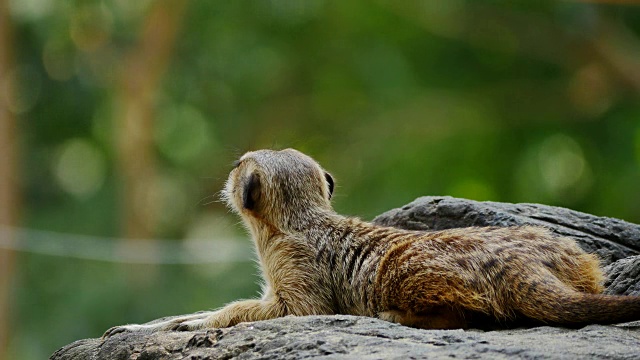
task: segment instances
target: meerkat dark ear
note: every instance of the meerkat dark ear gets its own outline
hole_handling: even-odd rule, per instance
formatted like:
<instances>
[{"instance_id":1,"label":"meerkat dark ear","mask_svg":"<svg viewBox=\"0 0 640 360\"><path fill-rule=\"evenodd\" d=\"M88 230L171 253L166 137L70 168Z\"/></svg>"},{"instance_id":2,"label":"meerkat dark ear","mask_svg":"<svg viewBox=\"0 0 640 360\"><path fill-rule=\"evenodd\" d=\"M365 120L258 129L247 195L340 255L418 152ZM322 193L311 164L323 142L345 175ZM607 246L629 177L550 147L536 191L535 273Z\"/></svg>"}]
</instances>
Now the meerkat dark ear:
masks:
<instances>
[{"instance_id":1,"label":"meerkat dark ear","mask_svg":"<svg viewBox=\"0 0 640 360\"><path fill-rule=\"evenodd\" d=\"M243 193L243 208L250 210L254 210L259 199L261 191L261 184L259 175L256 173L252 173L247 180L244 186Z\"/></svg>"},{"instance_id":2,"label":"meerkat dark ear","mask_svg":"<svg viewBox=\"0 0 640 360\"><path fill-rule=\"evenodd\" d=\"M328 184L329 190L329 200L330 198L331 200L334 189L335 184L333 178L329 173L325 172L325 178Z\"/></svg>"}]
</instances>

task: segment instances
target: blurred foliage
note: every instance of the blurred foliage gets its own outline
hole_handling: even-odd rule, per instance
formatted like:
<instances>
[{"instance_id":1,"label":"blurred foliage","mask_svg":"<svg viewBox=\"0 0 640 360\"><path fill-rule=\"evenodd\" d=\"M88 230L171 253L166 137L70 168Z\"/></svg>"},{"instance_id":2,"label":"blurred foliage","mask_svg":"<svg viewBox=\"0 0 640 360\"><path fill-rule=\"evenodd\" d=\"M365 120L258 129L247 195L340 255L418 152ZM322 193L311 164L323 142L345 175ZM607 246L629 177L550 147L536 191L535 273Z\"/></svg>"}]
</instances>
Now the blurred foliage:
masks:
<instances>
[{"instance_id":1,"label":"blurred foliage","mask_svg":"<svg viewBox=\"0 0 640 360\"><path fill-rule=\"evenodd\" d=\"M157 215L156 238L181 239L205 235L212 239L246 234L214 196L221 188L234 158L251 149L293 147L312 155L337 178L335 209L367 219L424 195L448 195L480 200L545 203L640 223L640 7L564 1L519 2L509 5L496 1L405 1L246 0L188 2L167 70L153 96L155 173L145 208ZM135 53L148 10L167 1L88 0L82 1L14 0L9 3L13 21L16 66L4 79L16 89L7 106L20 118L21 160L25 208L22 227L105 237L122 237L122 204L114 110L127 61ZM130 265L19 252L14 284L15 300L9 358L44 359L60 346L80 338L99 336L110 326L221 306L224 302L257 294L255 267L249 262L203 265Z\"/></svg>"}]
</instances>

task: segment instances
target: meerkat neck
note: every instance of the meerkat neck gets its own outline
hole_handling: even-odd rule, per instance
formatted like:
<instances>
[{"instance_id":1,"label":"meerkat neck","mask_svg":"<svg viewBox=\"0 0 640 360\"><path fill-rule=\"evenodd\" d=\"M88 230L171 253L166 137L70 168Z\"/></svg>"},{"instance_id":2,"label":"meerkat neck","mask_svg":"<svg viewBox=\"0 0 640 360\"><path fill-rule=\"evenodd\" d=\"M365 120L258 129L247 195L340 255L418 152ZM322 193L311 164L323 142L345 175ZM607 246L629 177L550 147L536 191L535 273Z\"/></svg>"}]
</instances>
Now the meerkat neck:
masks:
<instances>
[{"instance_id":1,"label":"meerkat neck","mask_svg":"<svg viewBox=\"0 0 640 360\"><path fill-rule=\"evenodd\" d=\"M263 253L267 249L267 245L275 238L285 238L296 239L306 241L311 244L315 244L318 239L326 236L327 232L335 228L336 224L340 223L346 218L336 213L332 210L318 209L305 211L305 214L298 214L298 216L289 218L285 223L279 226L255 219L247 222L248 228L251 233L259 253Z\"/></svg>"},{"instance_id":2,"label":"meerkat neck","mask_svg":"<svg viewBox=\"0 0 640 360\"><path fill-rule=\"evenodd\" d=\"M304 234L313 229L325 228L333 226L344 217L329 209L324 209L316 208L307 210L302 214L297 214L289 219L288 223L282 231L286 233L297 234Z\"/></svg>"}]
</instances>

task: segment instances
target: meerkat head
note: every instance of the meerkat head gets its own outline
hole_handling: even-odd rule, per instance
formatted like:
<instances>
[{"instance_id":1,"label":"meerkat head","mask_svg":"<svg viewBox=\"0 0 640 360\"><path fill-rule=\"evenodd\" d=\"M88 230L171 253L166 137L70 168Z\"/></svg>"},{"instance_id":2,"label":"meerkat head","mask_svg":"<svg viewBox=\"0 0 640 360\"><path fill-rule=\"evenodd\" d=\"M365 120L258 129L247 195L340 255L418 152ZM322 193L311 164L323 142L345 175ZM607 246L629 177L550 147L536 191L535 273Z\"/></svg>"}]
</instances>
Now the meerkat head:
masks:
<instances>
[{"instance_id":1,"label":"meerkat head","mask_svg":"<svg viewBox=\"0 0 640 360\"><path fill-rule=\"evenodd\" d=\"M287 149L282 151L262 150L246 153L237 161L229 176L223 192L223 197L230 208L238 213L247 220L263 222L273 227L280 229L303 226L301 221L319 210L332 210L330 202L334 187L334 181L331 175L310 157L294 149Z\"/></svg>"}]
</instances>

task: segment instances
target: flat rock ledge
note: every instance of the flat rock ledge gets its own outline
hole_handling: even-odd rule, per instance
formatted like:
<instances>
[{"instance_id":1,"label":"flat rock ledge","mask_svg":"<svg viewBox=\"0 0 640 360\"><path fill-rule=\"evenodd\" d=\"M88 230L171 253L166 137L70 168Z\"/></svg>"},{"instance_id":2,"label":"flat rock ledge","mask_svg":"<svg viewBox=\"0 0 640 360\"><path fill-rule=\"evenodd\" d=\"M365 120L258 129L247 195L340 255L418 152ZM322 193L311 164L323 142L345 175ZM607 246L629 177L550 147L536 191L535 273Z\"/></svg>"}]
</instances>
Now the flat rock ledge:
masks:
<instances>
[{"instance_id":1,"label":"flat rock ledge","mask_svg":"<svg viewBox=\"0 0 640 360\"><path fill-rule=\"evenodd\" d=\"M98 339L81 340L71 344L55 353L52 359L201 359L301 359L315 357L330 359L406 359L435 358L546 359L550 358L581 359L603 358L637 360L640 355L640 325L616 326L591 325L579 330L572 330L550 327L484 332L472 330L426 330L414 329L372 318L337 315L329 316L288 317L252 323L243 323L233 327L197 332L168 332L149 335L129 334L117 335L103 343Z\"/></svg>"},{"instance_id":2,"label":"flat rock ledge","mask_svg":"<svg viewBox=\"0 0 640 360\"><path fill-rule=\"evenodd\" d=\"M104 341L97 339L79 340L60 349L51 356L51 360L200 359L298 359L315 357L329 359L409 359L413 358L568 359L602 358L611 359L640 359L640 321L610 326L592 325L576 330L545 326L532 328L492 331L468 330L420 330L365 317L338 315L332 316L287 317L266 321L242 324L229 328L189 332L163 332L152 334L126 333L116 335ZM509 226L530 224L544 226L559 234L575 238L583 248L600 256L605 266L607 292L613 294L640 295L640 226L615 219L594 216L565 209L535 204L512 204L472 201L447 197L423 197L401 208L392 210L377 217L374 222L385 225L418 230L437 230L457 227L480 226Z\"/></svg>"}]
</instances>

